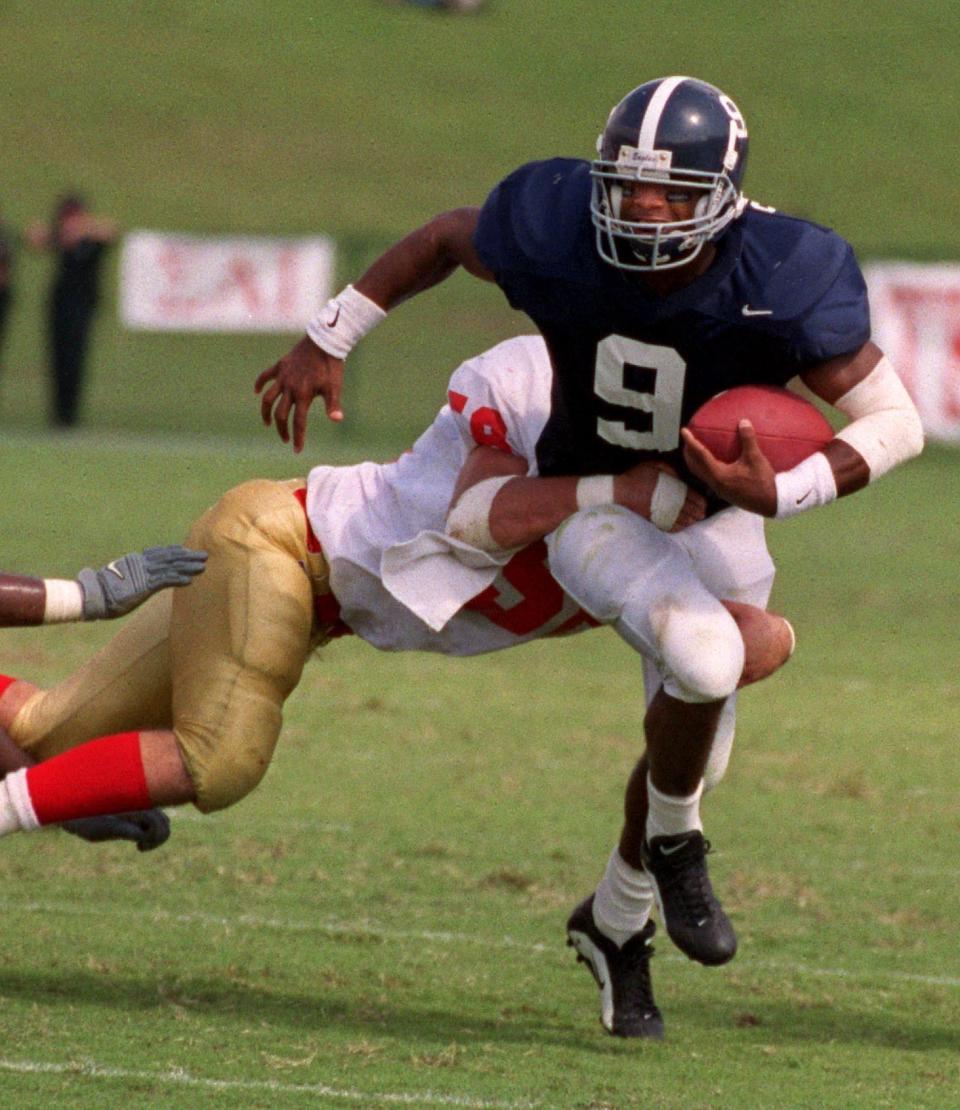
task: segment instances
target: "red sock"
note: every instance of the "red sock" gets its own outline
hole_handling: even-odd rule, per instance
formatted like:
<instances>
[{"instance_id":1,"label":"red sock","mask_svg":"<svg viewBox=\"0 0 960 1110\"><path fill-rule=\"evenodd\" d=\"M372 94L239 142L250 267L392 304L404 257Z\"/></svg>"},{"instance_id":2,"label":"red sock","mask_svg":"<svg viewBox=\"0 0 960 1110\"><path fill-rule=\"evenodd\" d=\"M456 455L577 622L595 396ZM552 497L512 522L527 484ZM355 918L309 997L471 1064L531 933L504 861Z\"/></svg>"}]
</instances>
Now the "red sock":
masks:
<instances>
[{"instance_id":1,"label":"red sock","mask_svg":"<svg viewBox=\"0 0 960 1110\"><path fill-rule=\"evenodd\" d=\"M29 768L26 773L26 784L34 811L41 826L76 818L120 813L151 807L137 732L128 732L96 739Z\"/></svg>"},{"instance_id":2,"label":"red sock","mask_svg":"<svg viewBox=\"0 0 960 1110\"><path fill-rule=\"evenodd\" d=\"M8 687L18 680L14 677L4 675L0 675L0 695L1 697Z\"/></svg>"}]
</instances>

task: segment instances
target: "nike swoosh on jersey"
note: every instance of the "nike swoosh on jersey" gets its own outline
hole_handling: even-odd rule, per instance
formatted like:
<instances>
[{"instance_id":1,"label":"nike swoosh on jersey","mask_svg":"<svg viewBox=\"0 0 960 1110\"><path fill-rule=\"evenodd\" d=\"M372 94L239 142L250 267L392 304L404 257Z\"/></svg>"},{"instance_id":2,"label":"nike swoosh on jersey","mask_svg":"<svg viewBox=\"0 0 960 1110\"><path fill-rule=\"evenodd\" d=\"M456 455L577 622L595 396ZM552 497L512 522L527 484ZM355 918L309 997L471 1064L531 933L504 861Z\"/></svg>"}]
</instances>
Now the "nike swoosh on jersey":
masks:
<instances>
[{"instance_id":1,"label":"nike swoosh on jersey","mask_svg":"<svg viewBox=\"0 0 960 1110\"><path fill-rule=\"evenodd\" d=\"M771 315L773 314L773 309L755 309L748 305L744 305L742 308L742 315L746 317L752 316Z\"/></svg>"}]
</instances>

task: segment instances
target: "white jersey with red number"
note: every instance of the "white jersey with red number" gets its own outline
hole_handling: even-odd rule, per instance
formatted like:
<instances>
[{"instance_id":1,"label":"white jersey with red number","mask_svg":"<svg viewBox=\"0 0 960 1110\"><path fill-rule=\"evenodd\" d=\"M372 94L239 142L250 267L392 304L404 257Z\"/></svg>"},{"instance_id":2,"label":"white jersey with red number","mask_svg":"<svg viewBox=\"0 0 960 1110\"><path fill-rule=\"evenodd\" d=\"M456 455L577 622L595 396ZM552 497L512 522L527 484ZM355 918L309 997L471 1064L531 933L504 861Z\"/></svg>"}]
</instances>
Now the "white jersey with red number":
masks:
<instances>
[{"instance_id":1,"label":"white jersey with red number","mask_svg":"<svg viewBox=\"0 0 960 1110\"><path fill-rule=\"evenodd\" d=\"M461 365L451 377L447 404L409 452L393 463L314 468L308 476L307 513L330 568L330 583L346 624L364 639L383 650L427 650L463 656L493 651L539 637L582 630L597 625L557 584L546 567L546 546L541 540L517 552L502 565L493 557L444 536L445 518L457 477L468 455L478 445L493 446L524 459L529 476L537 474L535 447L549 414L552 372L546 346L540 336L524 336L507 341Z\"/></svg>"}]
</instances>

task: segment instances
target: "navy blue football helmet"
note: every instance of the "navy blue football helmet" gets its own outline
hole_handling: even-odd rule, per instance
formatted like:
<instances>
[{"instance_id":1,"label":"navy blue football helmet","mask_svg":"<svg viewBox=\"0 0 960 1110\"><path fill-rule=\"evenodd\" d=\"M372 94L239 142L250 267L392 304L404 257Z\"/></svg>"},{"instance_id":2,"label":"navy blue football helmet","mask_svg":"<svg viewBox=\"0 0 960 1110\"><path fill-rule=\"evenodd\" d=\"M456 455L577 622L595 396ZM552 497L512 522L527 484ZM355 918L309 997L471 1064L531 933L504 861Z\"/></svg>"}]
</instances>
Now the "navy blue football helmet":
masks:
<instances>
[{"instance_id":1,"label":"navy blue football helmet","mask_svg":"<svg viewBox=\"0 0 960 1110\"><path fill-rule=\"evenodd\" d=\"M717 238L748 204L740 191L748 150L748 134L742 115L734 102L716 87L691 77L675 76L649 81L633 90L615 106L597 143L598 158L590 165L593 184L590 215L597 230L597 249L604 260L620 269L638 271L662 270L691 262L707 241ZM620 218L622 183L630 181L672 184L701 192L692 219L665 223L628 221Z\"/></svg>"}]
</instances>

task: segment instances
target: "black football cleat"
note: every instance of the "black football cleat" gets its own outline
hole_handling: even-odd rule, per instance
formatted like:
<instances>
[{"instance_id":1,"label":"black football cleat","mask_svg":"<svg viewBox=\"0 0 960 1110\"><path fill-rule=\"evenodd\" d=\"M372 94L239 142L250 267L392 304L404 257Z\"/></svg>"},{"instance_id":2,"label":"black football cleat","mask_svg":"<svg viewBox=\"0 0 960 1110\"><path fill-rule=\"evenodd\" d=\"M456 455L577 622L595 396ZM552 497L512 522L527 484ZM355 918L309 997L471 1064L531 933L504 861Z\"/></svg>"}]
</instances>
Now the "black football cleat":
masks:
<instances>
[{"instance_id":1,"label":"black football cleat","mask_svg":"<svg viewBox=\"0 0 960 1110\"><path fill-rule=\"evenodd\" d=\"M567 943L578 952L577 960L588 966L601 991L601 1023L612 1035L627 1038L663 1039L664 1035L663 1019L653 997L650 969L650 960L654 952L651 942L656 924L651 920L621 947L601 933L595 923L592 910L594 898L592 894L574 910L567 923Z\"/></svg>"},{"instance_id":2,"label":"black football cleat","mask_svg":"<svg viewBox=\"0 0 960 1110\"><path fill-rule=\"evenodd\" d=\"M674 835L657 837L642 843L641 854L644 867L651 878L660 914L668 934L676 946L690 958L708 966L722 965L732 959L737 949L736 936L732 925L713 892L707 871L706 858L711 846L698 830Z\"/></svg>"}]
</instances>

